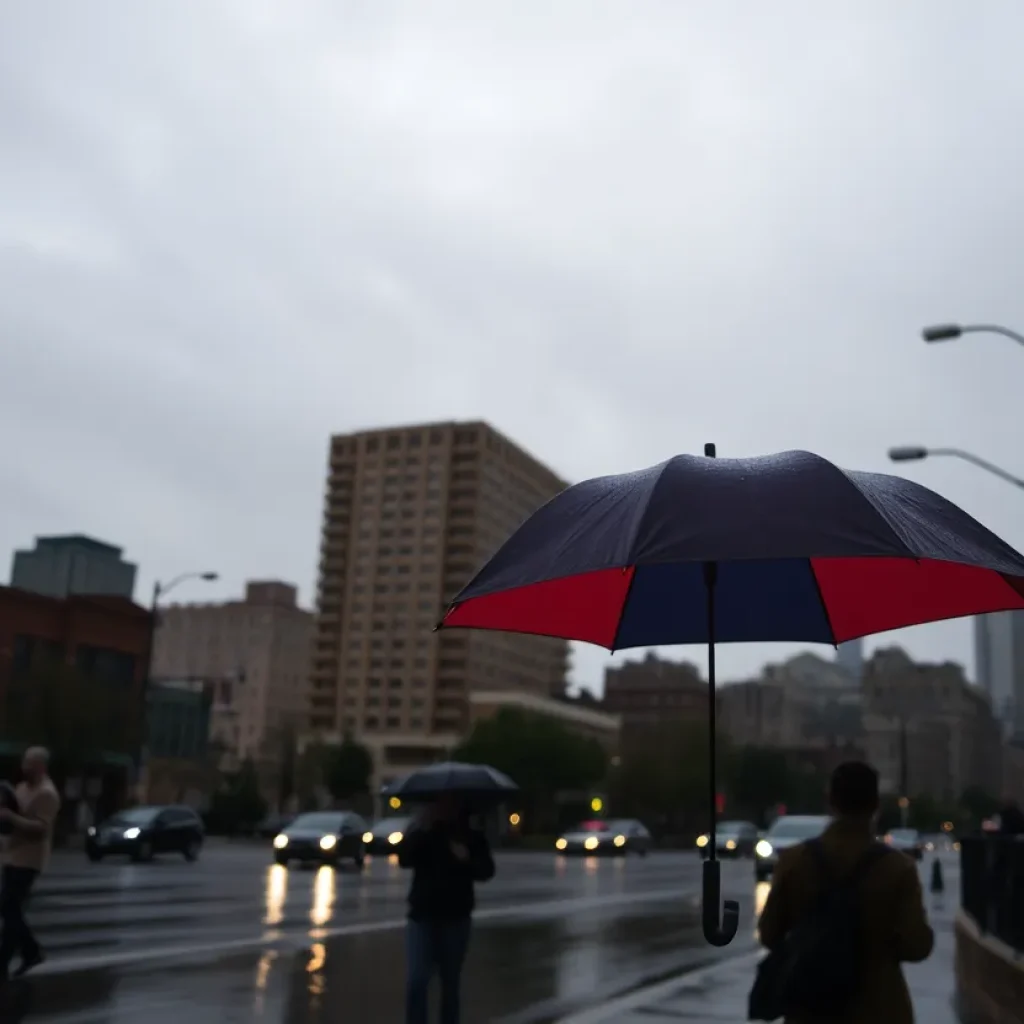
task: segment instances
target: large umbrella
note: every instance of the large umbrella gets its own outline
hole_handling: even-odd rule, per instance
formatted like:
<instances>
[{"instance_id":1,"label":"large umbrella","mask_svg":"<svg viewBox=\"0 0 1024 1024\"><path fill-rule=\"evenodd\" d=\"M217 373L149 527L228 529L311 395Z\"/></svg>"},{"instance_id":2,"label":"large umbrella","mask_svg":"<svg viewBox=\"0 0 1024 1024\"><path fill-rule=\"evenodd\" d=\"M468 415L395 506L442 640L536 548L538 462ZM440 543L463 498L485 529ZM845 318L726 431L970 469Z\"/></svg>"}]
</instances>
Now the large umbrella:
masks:
<instances>
[{"instance_id":1,"label":"large umbrella","mask_svg":"<svg viewBox=\"0 0 1024 1024\"><path fill-rule=\"evenodd\" d=\"M386 796L395 796L407 801L430 800L448 792L469 798L473 803L488 802L498 802L518 792L519 788L508 776L490 766L457 762L444 762L419 769L383 788L382 793Z\"/></svg>"},{"instance_id":2,"label":"large umbrella","mask_svg":"<svg viewBox=\"0 0 1024 1024\"><path fill-rule=\"evenodd\" d=\"M711 839L703 877L703 931L710 944L728 945L738 928L738 903L727 900L719 921L720 869L715 856L715 643L751 641L843 642L873 633L960 616L1024 608L1024 557L950 502L918 484L890 475L844 471L819 456L799 451L747 459L715 459L714 445L705 446L705 458L683 455L637 472L588 480L564 490L525 521L457 596L439 626L480 628L559 637L618 650L659 645L705 643L709 646L710 807Z\"/></svg>"}]
</instances>

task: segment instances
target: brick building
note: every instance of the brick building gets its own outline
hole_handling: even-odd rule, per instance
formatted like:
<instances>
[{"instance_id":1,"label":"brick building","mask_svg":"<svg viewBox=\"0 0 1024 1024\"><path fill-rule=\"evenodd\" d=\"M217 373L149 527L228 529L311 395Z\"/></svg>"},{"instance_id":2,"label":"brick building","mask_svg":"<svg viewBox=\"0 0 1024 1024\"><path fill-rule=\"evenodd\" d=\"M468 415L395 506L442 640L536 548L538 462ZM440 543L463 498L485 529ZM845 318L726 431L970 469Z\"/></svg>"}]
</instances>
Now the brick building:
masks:
<instances>
[{"instance_id":1,"label":"brick building","mask_svg":"<svg viewBox=\"0 0 1024 1024\"><path fill-rule=\"evenodd\" d=\"M899 791L901 771L905 771L910 788L940 799L957 799L971 786L997 796L1002 786L1002 731L986 691L967 682L961 665L916 663L899 647L876 651L866 664L863 678L865 722L868 726L868 751L890 793ZM906 734L906 766L902 765L901 743L896 741Z\"/></svg>"},{"instance_id":2,"label":"brick building","mask_svg":"<svg viewBox=\"0 0 1024 1024\"><path fill-rule=\"evenodd\" d=\"M708 719L708 686L695 665L662 659L649 652L643 660L627 662L605 670L603 710L619 717L624 741L668 721L704 723Z\"/></svg>"},{"instance_id":3,"label":"brick building","mask_svg":"<svg viewBox=\"0 0 1024 1024\"><path fill-rule=\"evenodd\" d=\"M60 599L0 586L0 755L9 762L0 767L4 776L25 745L37 741L60 747L60 735L75 741L76 728L84 732L88 715L103 707L106 716L103 734L108 748L97 757L100 763L89 770L91 790L71 788L72 794L91 795L100 807L116 805L122 799L140 738L151 621L149 611L122 597L76 596ZM47 709L45 726L39 719L40 687L48 687L53 679L61 679L60 716ZM55 769L60 772L63 750L53 749ZM50 735L20 735L27 727L34 732L44 729Z\"/></svg>"}]
</instances>

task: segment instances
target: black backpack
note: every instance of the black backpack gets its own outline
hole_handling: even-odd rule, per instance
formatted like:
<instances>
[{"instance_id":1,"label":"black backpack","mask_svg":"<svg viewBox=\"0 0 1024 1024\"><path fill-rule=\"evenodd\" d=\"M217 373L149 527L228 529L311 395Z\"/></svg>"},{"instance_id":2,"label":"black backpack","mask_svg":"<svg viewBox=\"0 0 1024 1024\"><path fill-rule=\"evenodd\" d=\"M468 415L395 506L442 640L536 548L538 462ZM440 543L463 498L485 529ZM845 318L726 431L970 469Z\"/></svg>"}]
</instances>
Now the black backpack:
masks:
<instances>
[{"instance_id":1,"label":"black backpack","mask_svg":"<svg viewBox=\"0 0 1024 1024\"><path fill-rule=\"evenodd\" d=\"M806 844L815 861L822 880L822 886L816 902L788 933L781 948L771 952L761 961L749 999L749 1019L755 1021L774 1021L784 1017L814 1019L840 1017L857 993L861 980L859 885L874 863L890 851L887 846L875 842L862 856L848 876L837 880L828 866L821 840L812 840Z\"/></svg>"}]
</instances>

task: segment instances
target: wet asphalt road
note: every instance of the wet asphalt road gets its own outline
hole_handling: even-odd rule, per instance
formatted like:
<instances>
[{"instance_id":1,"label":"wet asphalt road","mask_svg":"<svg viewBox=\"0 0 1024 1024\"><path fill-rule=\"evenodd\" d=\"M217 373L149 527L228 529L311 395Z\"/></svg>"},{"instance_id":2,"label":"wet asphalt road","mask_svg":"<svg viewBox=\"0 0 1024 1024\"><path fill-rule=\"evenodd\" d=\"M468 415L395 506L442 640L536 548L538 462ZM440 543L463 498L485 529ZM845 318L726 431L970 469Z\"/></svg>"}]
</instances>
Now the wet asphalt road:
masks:
<instances>
[{"instance_id":1,"label":"wet asphalt road","mask_svg":"<svg viewBox=\"0 0 1024 1024\"><path fill-rule=\"evenodd\" d=\"M41 885L30 915L51 960L28 980L10 985L0 999L2 1024L39 1020L59 1024L166 1024L259 1021L287 1024L340 1020L401 1022L404 967L402 929L407 878L392 861L377 857L363 869L286 869L270 864L266 848L211 844L195 866L173 857L145 865L110 862L94 865L68 854L57 859ZM542 854L499 854L497 878L479 889L478 914L465 983L465 1024L546 1022L688 965L752 948L755 903L763 902L768 886L755 887L749 861L723 865L725 895L739 898L745 912L740 935L726 951L713 950L699 935L700 862L693 854L665 853L642 859L566 859Z\"/></svg>"}]
</instances>

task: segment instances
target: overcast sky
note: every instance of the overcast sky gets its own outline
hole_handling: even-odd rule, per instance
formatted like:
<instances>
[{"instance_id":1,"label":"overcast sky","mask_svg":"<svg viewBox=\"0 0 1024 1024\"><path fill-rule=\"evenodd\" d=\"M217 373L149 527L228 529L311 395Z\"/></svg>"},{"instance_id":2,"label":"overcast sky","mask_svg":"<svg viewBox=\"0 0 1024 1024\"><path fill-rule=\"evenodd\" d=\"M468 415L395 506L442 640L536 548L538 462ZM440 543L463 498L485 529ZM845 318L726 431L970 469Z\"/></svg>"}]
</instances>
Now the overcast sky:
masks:
<instances>
[{"instance_id":1,"label":"overcast sky","mask_svg":"<svg viewBox=\"0 0 1024 1024\"><path fill-rule=\"evenodd\" d=\"M180 600L237 595L248 576L295 579L312 602L328 434L396 422L484 417L571 479L640 467L715 440L722 456L809 448L849 468L886 471L891 444L960 445L1024 475L1021 423L1024 349L992 336L926 347L917 332L933 320L994 321L1024 329L1024 78L1019 69L1024 10L1019 2L692 2L641 0L272 2L48 0L5 5L0 61L0 552L30 544L36 533L81 531L121 545L140 566L139 597L159 578L195 568L220 570L222 583L179 590ZM1024 494L956 460L934 459L903 471L952 498L1018 547L1024 547ZM898 637L918 657L971 659L968 622L909 630ZM750 645L723 650L720 671L736 678L791 649ZM577 679L596 682L607 656L591 649L577 654Z\"/></svg>"}]
</instances>

